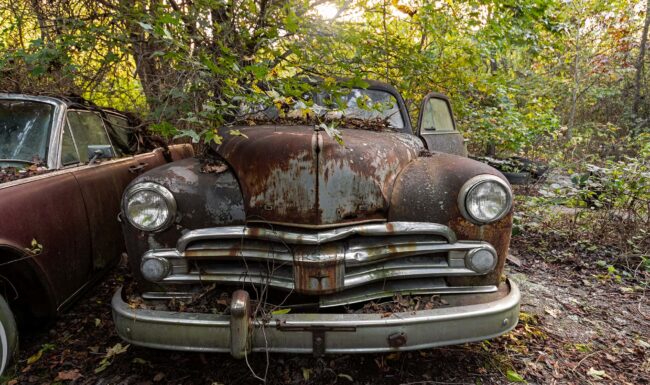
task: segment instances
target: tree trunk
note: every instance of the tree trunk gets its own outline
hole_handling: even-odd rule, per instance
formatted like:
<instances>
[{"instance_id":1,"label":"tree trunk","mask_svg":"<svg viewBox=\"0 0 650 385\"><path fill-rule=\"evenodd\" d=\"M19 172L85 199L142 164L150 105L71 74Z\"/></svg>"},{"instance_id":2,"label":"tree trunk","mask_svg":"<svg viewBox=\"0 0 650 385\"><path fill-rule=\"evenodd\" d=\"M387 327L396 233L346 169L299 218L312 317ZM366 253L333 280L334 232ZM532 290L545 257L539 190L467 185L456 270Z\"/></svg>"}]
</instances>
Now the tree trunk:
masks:
<instances>
[{"instance_id":1,"label":"tree trunk","mask_svg":"<svg viewBox=\"0 0 650 385\"><path fill-rule=\"evenodd\" d=\"M566 138L571 139L573 135L573 130L575 122L575 118L577 106L577 102L579 93L580 81L580 30L581 26L579 23L576 27L575 46L575 56L573 66L573 87L571 101L571 106L567 126Z\"/></svg>"},{"instance_id":2,"label":"tree trunk","mask_svg":"<svg viewBox=\"0 0 650 385\"><path fill-rule=\"evenodd\" d=\"M647 0L646 5L645 21L640 43L640 47L636 65L636 74L634 88L634 93L633 112L635 117L639 117L639 111L641 103L641 82L643 71L647 41L650 24L650 0Z\"/></svg>"}]
</instances>

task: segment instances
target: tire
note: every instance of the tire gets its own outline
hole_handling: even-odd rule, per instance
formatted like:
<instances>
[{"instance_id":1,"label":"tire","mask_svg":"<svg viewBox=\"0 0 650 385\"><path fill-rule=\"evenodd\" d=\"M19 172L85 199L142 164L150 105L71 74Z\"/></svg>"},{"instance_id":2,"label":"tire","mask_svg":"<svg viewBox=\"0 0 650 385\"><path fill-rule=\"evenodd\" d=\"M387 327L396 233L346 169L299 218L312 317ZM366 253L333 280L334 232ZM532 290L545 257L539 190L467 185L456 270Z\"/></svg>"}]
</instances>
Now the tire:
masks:
<instances>
[{"instance_id":1,"label":"tire","mask_svg":"<svg viewBox=\"0 0 650 385\"><path fill-rule=\"evenodd\" d=\"M523 185L531 183L531 174L528 172L521 172L517 173L509 172L503 172L503 174L510 183L510 184L515 185Z\"/></svg>"},{"instance_id":2,"label":"tire","mask_svg":"<svg viewBox=\"0 0 650 385\"><path fill-rule=\"evenodd\" d=\"M6 374L10 371L18 352L18 333L14 315L4 297L0 296L0 375Z\"/></svg>"}]
</instances>

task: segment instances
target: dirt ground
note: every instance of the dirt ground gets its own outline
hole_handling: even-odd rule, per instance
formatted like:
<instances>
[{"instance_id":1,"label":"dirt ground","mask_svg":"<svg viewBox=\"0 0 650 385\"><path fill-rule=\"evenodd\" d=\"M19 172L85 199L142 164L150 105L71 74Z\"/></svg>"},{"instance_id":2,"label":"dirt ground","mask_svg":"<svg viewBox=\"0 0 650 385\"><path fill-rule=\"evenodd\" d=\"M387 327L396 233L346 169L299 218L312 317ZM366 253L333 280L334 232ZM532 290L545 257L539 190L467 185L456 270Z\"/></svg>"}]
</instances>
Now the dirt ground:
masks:
<instances>
[{"instance_id":1,"label":"dirt ground","mask_svg":"<svg viewBox=\"0 0 650 385\"><path fill-rule=\"evenodd\" d=\"M125 345L114 332L109 303L114 290L124 281L127 271L122 268L116 270L47 330L23 336L17 375L8 379L7 384L250 384L261 383L255 376L265 378L268 384L503 384L513 382L525 382L533 384L586 384L590 383L637 384L650 383L650 300L638 278L612 279L593 263L589 252L566 259L561 258L564 246L560 241L555 245L543 235L523 232L513 238L507 273L522 289L522 310L519 325L511 333L490 341L414 352L377 355L331 356L319 359L303 355L273 355L253 354L248 362L235 360L225 354L204 354L161 351Z\"/></svg>"}]
</instances>

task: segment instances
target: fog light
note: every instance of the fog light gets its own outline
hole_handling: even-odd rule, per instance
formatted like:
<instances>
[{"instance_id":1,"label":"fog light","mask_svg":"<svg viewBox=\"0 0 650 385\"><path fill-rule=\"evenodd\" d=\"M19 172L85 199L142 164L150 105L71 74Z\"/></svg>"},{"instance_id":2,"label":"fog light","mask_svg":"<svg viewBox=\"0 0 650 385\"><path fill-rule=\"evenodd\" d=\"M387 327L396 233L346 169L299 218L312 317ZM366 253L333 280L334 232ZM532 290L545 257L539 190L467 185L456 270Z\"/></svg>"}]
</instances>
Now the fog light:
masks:
<instances>
[{"instance_id":1,"label":"fog light","mask_svg":"<svg viewBox=\"0 0 650 385\"><path fill-rule=\"evenodd\" d=\"M170 265L168 260L164 258L155 257L151 258L148 258L143 261L141 265L141 270L143 277L149 281L156 282L160 281L168 275L170 271Z\"/></svg>"},{"instance_id":2,"label":"fog light","mask_svg":"<svg viewBox=\"0 0 650 385\"><path fill-rule=\"evenodd\" d=\"M465 260L468 267L472 270L480 274L485 274L492 270L496 267L497 259L496 254L494 251L487 248L479 248L470 251L466 256Z\"/></svg>"}]
</instances>

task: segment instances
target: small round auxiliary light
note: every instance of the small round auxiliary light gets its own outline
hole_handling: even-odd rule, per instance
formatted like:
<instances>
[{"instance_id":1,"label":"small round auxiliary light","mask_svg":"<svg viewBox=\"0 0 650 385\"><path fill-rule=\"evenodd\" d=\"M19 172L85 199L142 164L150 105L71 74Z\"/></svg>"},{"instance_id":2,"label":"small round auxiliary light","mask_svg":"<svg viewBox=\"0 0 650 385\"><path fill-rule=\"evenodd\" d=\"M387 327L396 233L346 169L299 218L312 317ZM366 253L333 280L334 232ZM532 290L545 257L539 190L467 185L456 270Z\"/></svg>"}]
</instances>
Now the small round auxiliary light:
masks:
<instances>
[{"instance_id":1,"label":"small round auxiliary light","mask_svg":"<svg viewBox=\"0 0 650 385\"><path fill-rule=\"evenodd\" d=\"M170 265L168 260L164 258L154 257L156 258L148 258L143 261L141 265L141 272L144 278L152 282L158 282L168 276L170 269Z\"/></svg>"},{"instance_id":2,"label":"small round auxiliary light","mask_svg":"<svg viewBox=\"0 0 650 385\"><path fill-rule=\"evenodd\" d=\"M497 259L495 253L491 250L487 248L480 248L469 251L465 259L467 267L479 274L483 274L487 273L492 270L496 267Z\"/></svg>"}]
</instances>

